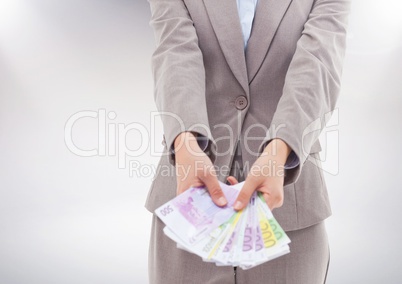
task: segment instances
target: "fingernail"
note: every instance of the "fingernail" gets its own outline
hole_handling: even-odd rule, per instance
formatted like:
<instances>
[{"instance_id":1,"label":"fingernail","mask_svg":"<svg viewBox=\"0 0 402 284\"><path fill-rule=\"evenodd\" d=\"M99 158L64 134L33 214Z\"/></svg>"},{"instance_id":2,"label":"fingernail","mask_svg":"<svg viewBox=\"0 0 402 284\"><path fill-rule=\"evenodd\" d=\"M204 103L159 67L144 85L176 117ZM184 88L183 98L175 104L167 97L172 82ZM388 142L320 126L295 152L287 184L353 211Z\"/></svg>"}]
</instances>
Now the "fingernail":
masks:
<instances>
[{"instance_id":1,"label":"fingernail","mask_svg":"<svg viewBox=\"0 0 402 284\"><path fill-rule=\"evenodd\" d=\"M237 210L238 210L242 209L243 205L241 201L237 201L234 206L234 209Z\"/></svg>"},{"instance_id":2,"label":"fingernail","mask_svg":"<svg viewBox=\"0 0 402 284\"><path fill-rule=\"evenodd\" d=\"M227 202L225 198L224 197L220 197L218 200L218 205L220 206L224 206Z\"/></svg>"}]
</instances>

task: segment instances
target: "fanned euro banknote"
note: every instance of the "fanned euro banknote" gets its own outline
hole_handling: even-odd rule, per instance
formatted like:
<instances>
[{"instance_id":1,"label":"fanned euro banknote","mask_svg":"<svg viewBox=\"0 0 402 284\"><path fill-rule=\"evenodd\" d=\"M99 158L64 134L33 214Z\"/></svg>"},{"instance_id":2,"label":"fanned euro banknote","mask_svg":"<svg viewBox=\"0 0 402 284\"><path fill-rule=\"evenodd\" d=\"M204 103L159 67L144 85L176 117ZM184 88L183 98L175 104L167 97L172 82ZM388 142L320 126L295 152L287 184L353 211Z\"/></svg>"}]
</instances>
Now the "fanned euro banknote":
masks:
<instances>
[{"instance_id":1,"label":"fanned euro banknote","mask_svg":"<svg viewBox=\"0 0 402 284\"><path fill-rule=\"evenodd\" d=\"M288 253L290 240L273 215L261 194L255 192L246 208L240 211L234 211L233 205L242 187L244 182L231 186L220 182L222 190L229 203L224 207L220 207L214 204L206 188L202 187L191 188L156 209L155 214L165 223L164 233L170 238L177 243L177 247L200 256L205 262L212 262L219 266L237 266L246 270Z\"/></svg>"}]
</instances>

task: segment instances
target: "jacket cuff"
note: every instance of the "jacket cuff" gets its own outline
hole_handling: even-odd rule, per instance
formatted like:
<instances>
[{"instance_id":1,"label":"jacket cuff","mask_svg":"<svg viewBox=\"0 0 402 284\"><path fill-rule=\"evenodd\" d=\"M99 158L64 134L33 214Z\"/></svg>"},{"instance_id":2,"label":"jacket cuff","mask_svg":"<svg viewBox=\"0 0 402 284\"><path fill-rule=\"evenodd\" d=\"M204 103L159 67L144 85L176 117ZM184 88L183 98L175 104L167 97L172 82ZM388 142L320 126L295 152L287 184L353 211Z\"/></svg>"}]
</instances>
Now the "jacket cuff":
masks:
<instances>
[{"instance_id":1,"label":"jacket cuff","mask_svg":"<svg viewBox=\"0 0 402 284\"><path fill-rule=\"evenodd\" d=\"M303 154L304 152L299 144L295 141L294 137L290 137L287 132L283 131L284 132L278 131L275 135L271 135L269 130L264 140L259 147L258 152L260 155L264 150L265 146L272 140L277 138L282 140L291 148L291 152L288 157L284 167L285 170L284 185L285 186L296 182L300 176L302 167L308 156Z\"/></svg>"},{"instance_id":2,"label":"jacket cuff","mask_svg":"<svg viewBox=\"0 0 402 284\"><path fill-rule=\"evenodd\" d=\"M211 159L211 160L213 164L216 158L216 144L214 140L203 134L199 132L195 131L190 131L197 134L196 139L199 146L202 151ZM173 141L170 145L169 150L169 160L172 165L175 165L175 156L174 143L174 139ZM162 143L166 146L167 146L165 136L164 134Z\"/></svg>"},{"instance_id":3,"label":"jacket cuff","mask_svg":"<svg viewBox=\"0 0 402 284\"><path fill-rule=\"evenodd\" d=\"M300 164L300 161L298 157L294 151L292 149L285 163L284 167L285 171L287 169L292 169L296 167ZM272 139L270 140L262 143L262 144L259 149L259 154L263 153L262 152L268 144Z\"/></svg>"}]
</instances>

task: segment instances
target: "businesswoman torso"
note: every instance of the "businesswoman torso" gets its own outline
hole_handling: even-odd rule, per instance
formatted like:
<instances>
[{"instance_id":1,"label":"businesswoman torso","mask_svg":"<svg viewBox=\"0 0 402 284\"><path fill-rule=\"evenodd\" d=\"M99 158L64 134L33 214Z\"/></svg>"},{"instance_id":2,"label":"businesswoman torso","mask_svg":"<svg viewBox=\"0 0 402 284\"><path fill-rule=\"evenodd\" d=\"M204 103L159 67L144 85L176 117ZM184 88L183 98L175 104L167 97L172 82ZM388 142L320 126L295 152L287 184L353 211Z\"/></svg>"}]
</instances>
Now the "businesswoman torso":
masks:
<instances>
[{"instance_id":1,"label":"businesswoman torso","mask_svg":"<svg viewBox=\"0 0 402 284\"><path fill-rule=\"evenodd\" d=\"M149 0L152 16L150 23L155 32L156 46L152 61L155 89L154 96L163 124L165 149L158 165L160 169L170 168L174 174L175 162L174 143L179 134L188 131L196 133L200 139L207 142L204 150L216 168L216 173L220 181L225 182L232 164L235 150L240 145L243 167L247 171L258 158L267 144L274 139L281 139L290 147L292 159L297 159L297 166L285 169L283 206L274 210L276 218L286 231L301 232L313 228L331 214L327 191L319 157L321 149L318 137L336 104L340 89L342 65L345 50L346 26L350 2L345 0L258 0L250 36L245 49L238 8L235 0ZM215 270L178 250L161 233L160 222L154 217L151 244L150 271L152 282L157 283L162 270L169 270L157 258L169 254L172 259L170 268L174 270L173 262L181 265L193 263L206 272ZM165 175L166 171L159 171L155 177L148 195L146 206L151 212L176 195L177 181L175 174ZM197 274L198 268L185 267L193 273L183 273L181 283L210 283L194 276L193 282L185 282L184 278ZM302 240L300 234L294 238Z\"/></svg>"}]
</instances>

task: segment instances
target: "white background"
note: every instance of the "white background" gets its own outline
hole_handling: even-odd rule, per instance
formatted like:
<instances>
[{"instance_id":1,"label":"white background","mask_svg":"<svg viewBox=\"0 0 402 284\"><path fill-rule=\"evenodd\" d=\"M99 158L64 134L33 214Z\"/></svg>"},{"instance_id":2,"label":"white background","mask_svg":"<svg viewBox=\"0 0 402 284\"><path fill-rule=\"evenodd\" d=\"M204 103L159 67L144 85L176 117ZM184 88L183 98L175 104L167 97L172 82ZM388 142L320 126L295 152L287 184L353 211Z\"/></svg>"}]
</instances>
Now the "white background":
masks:
<instances>
[{"instance_id":1,"label":"white background","mask_svg":"<svg viewBox=\"0 0 402 284\"><path fill-rule=\"evenodd\" d=\"M147 253L151 214L143 207L152 176L139 177L130 173L128 166L119 168L117 156L110 152L114 145L106 143L106 155L84 157L76 155L67 148L64 138L66 121L74 114L84 111L96 112L103 110L116 113L116 118L106 120L107 128L139 123L150 129L150 113L154 109L150 59L154 46L153 32L149 26L149 9L147 1L108 0L78 0L62 1L40 0L0 0L0 282L8 284L34 283L147 283ZM345 60L342 93L337 108L338 125L323 133L322 143L329 146L321 155L327 168L326 179L332 202L333 216L326 221L331 243L331 264L328 283L400 283L401 223L401 152L402 136L400 122L402 118L402 22L400 1L354 0L350 20L347 56ZM98 121L94 118L83 118L74 125L72 134L74 143L84 149L98 149ZM126 141L130 148L138 148L142 139L153 138L159 150L162 131L158 124L155 137L142 136L136 131L129 132ZM159 160L147 151L143 155L127 159L142 165L143 174Z\"/></svg>"}]
</instances>

